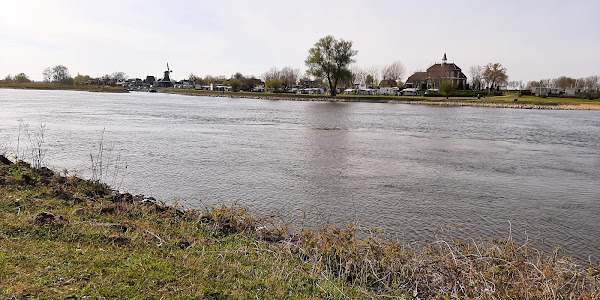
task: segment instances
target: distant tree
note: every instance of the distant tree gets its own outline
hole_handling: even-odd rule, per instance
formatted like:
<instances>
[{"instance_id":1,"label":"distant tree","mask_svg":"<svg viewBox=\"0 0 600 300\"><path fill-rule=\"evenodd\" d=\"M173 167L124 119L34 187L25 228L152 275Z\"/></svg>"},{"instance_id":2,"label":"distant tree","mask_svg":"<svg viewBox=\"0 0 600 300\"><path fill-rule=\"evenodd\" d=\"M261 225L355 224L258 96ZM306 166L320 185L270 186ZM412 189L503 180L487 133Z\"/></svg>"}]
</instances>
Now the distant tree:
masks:
<instances>
[{"instance_id":1,"label":"distant tree","mask_svg":"<svg viewBox=\"0 0 600 300\"><path fill-rule=\"evenodd\" d=\"M366 74L365 80L365 84L370 85L374 85L374 79L372 75L368 74L367 76Z\"/></svg>"},{"instance_id":2,"label":"distant tree","mask_svg":"<svg viewBox=\"0 0 600 300\"><path fill-rule=\"evenodd\" d=\"M452 81L442 81L439 85L439 87L440 93L448 99L448 96L457 89Z\"/></svg>"},{"instance_id":3,"label":"distant tree","mask_svg":"<svg viewBox=\"0 0 600 300\"><path fill-rule=\"evenodd\" d=\"M594 76L589 76L585 78L585 88L593 90L596 90L600 89L600 76L596 76L596 75Z\"/></svg>"},{"instance_id":4,"label":"distant tree","mask_svg":"<svg viewBox=\"0 0 600 300\"><path fill-rule=\"evenodd\" d=\"M240 80L244 79L245 78L243 74L239 72L238 72L234 74L233 78Z\"/></svg>"},{"instance_id":5,"label":"distant tree","mask_svg":"<svg viewBox=\"0 0 600 300\"><path fill-rule=\"evenodd\" d=\"M507 70L499 63L490 63L484 67L483 77L487 83L490 89L494 89L500 87L508 82L508 76L506 73Z\"/></svg>"},{"instance_id":6,"label":"distant tree","mask_svg":"<svg viewBox=\"0 0 600 300\"><path fill-rule=\"evenodd\" d=\"M83 83L89 80L90 80L90 76L86 75L82 75L78 73L77 76L74 77L73 81L73 85L78 86L84 85L83 84Z\"/></svg>"},{"instance_id":7,"label":"distant tree","mask_svg":"<svg viewBox=\"0 0 600 300\"><path fill-rule=\"evenodd\" d=\"M203 86L208 85L205 79L201 78L202 77L197 77L195 81L195 83L201 86Z\"/></svg>"},{"instance_id":8,"label":"distant tree","mask_svg":"<svg viewBox=\"0 0 600 300\"><path fill-rule=\"evenodd\" d=\"M224 76L226 75L220 75L218 76L213 78L213 82L211 83L213 83L219 84L224 82L228 79Z\"/></svg>"},{"instance_id":9,"label":"distant tree","mask_svg":"<svg viewBox=\"0 0 600 300\"><path fill-rule=\"evenodd\" d=\"M572 78L564 76L559 76L561 77L552 80L552 87L561 88L565 88L574 87L576 80Z\"/></svg>"},{"instance_id":10,"label":"distant tree","mask_svg":"<svg viewBox=\"0 0 600 300\"><path fill-rule=\"evenodd\" d=\"M209 75L206 75L204 79L204 85L209 85L216 81L216 80L213 76Z\"/></svg>"},{"instance_id":11,"label":"distant tree","mask_svg":"<svg viewBox=\"0 0 600 300\"><path fill-rule=\"evenodd\" d=\"M245 77L242 79L241 80L242 84L240 88L244 90L245 91L250 91L255 87L259 85L264 85L264 81L263 83L262 80L255 78L257 77L251 76L250 78L246 77Z\"/></svg>"},{"instance_id":12,"label":"distant tree","mask_svg":"<svg viewBox=\"0 0 600 300\"><path fill-rule=\"evenodd\" d=\"M116 82L120 82L125 80L129 78L128 77L124 72L114 72L109 76Z\"/></svg>"},{"instance_id":13,"label":"distant tree","mask_svg":"<svg viewBox=\"0 0 600 300\"><path fill-rule=\"evenodd\" d=\"M14 76L13 80L18 83L27 83L31 82L31 81L25 73L19 73L18 75Z\"/></svg>"},{"instance_id":14,"label":"distant tree","mask_svg":"<svg viewBox=\"0 0 600 300\"><path fill-rule=\"evenodd\" d=\"M271 89L272 89L276 92L282 88L282 82L278 79L274 79L266 82L266 88Z\"/></svg>"},{"instance_id":15,"label":"distant tree","mask_svg":"<svg viewBox=\"0 0 600 300\"><path fill-rule=\"evenodd\" d=\"M5 83L11 83L13 80L13 76L12 78L11 74L7 74L9 75L6 75L3 81Z\"/></svg>"},{"instance_id":16,"label":"distant tree","mask_svg":"<svg viewBox=\"0 0 600 300\"><path fill-rule=\"evenodd\" d=\"M52 68L48 67L44 69L42 75L43 73L43 81L46 82L51 82L52 80Z\"/></svg>"},{"instance_id":17,"label":"distant tree","mask_svg":"<svg viewBox=\"0 0 600 300\"><path fill-rule=\"evenodd\" d=\"M336 96L338 83L351 76L350 70L348 68L350 64L354 62L353 58L358 52L352 49L352 41L346 41L342 39L338 40L329 35L319 40L309 51L309 55L305 61L309 73L316 77L321 77L326 79L329 85L331 96Z\"/></svg>"},{"instance_id":18,"label":"distant tree","mask_svg":"<svg viewBox=\"0 0 600 300\"><path fill-rule=\"evenodd\" d=\"M537 87L541 86L540 81L529 81L526 86L527 89L533 89Z\"/></svg>"},{"instance_id":19,"label":"distant tree","mask_svg":"<svg viewBox=\"0 0 600 300\"><path fill-rule=\"evenodd\" d=\"M73 80L70 75L67 67L63 65L57 65L51 69L52 71L52 81L58 83L67 85L71 85L73 82Z\"/></svg>"},{"instance_id":20,"label":"distant tree","mask_svg":"<svg viewBox=\"0 0 600 300\"><path fill-rule=\"evenodd\" d=\"M280 75L280 73L277 67L271 67L271 68L261 75L261 79L265 81L265 82L274 80L275 79L279 79Z\"/></svg>"},{"instance_id":21,"label":"distant tree","mask_svg":"<svg viewBox=\"0 0 600 300\"><path fill-rule=\"evenodd\" d=\"M278 78L282 83L284 89L288 89L297 84L299 78L300 72L300 71L301 70L292 68L292 67L287 66L285 67L279 71L279 75Z\"/></svg>"},{"instance_id":22,"label":"distant tree","mask_svg":"<svg viewBox=\"0 0 600 300\"><path fill-rule=\"evenodd\" d=\"M358 66L352 66L350 69L352 76L352 83L357 84L361 84L365 83L365 82L367 75L366 71L362 68Z\"/></svg>"},{"instance_id":23,"label":"distant tree","mask_svg":"<svg viewBox=\"0 0 600 300\"><path fill-rule=\"evenodd\" d=\"M228 81L228 85L231 86L233 91L235 92L239 92L241 84L242 84L240 79L233 78Z\"/></svg>"},{"instance_id":24,"label":"distant tree","mask_svg":"<svg viewBox=\"0 0 600 300\"><path fill-rule=\"evenodd\" d=\"M473 89L480 90L482 89L483 82L484 78L483 73L484 75L484 68L481 66L476 65L476 66L470 66L471 84Z\"/></svg>"},{"instance_id":25,"label":"distant tree","mask_svg":"<svg viewBox=\"0 0 600 300\"><path fill-rule=\"evenodd\" d=\"M401 62L397 61L389 65L383 67L382 72L382 76L383 80L389 83L393 82L395 87L397 81L401 81L405 74L405 68L404 66Z\"/></svg>"},{"instance_id":26,"label":"distant tree","mask_svg":"<svg viewBox=\"0 0 600 300\"><path fill-rule=\"evenodd\" d=\"M379 87L393 87L397 86L397 82L395 80L391 79L383 79L385 80L381 80L379 85L381 86Z\"/></svg>"},{"instance_id":27,"label":"distant tree","mask_svg":"<svg viewBox=\"0 0 600 300\"><path fill-rule=\"evenodd\" d=\"M509 89L515 90L520 89L522 90L524 86L521 80L517 81L512 81L508 82L508 85Z\"/></svg>"},{"instance_id":28,"label":"distant tree","mask_svg":"<svg viewBox=\"0 0 600 300\"><path fill-rule=\"evenodd\" d=\"M192 82L193 83L197 83L198 77L192 73L190 73L188 77L188 81Z\"/></svg>"},{"instance_id":29,"label":"distant tree","mask_svg":"<svg viewBox=\"0 0 600 300\"><path fill-rule=\"evenodd\" d=\"M366 70L367 74L371 75L371 77L370 84L374 86L375 87L379 85L382 77L383 70L381 67L377 66L373 66L366 68Z\"/></svg>"}]
</instances>

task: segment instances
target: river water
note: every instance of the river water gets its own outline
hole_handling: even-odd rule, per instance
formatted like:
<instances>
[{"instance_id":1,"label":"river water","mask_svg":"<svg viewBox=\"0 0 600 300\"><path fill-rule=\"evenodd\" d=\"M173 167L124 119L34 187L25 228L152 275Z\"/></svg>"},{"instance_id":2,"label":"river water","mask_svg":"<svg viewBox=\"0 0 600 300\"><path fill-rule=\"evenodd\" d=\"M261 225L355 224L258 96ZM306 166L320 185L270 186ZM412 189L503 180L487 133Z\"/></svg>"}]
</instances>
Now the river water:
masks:
<instances>
[{"instance_id":1,"label":"river water","mask_svg":"<svg viewBox=\"0 0 600 300\"><path fill-rule=\"evenodd\" d=\"M18 144L21 153L33 148L29 138L44 125L44 162L58 170L67 169L87 177L92 176L90 154L96 155L102 142L104 168L103 179L121 190L149 195L171 202L176 200L186 207L201 208L212 205L237 203L262 216L279 215L287 223L314 226L330 222L343 225L353 220L366 227L379 227L392 238L407 243L432 242L442 238L514 238L547 252L561 245L573 258L600 260L600 111L562 111L503 109L467 107L435 107L424 105L313 102L197 97L148 93L113 94L67 91L40 91L0 89L0 150L14 155Z\"/></svg>"}]
</instances>

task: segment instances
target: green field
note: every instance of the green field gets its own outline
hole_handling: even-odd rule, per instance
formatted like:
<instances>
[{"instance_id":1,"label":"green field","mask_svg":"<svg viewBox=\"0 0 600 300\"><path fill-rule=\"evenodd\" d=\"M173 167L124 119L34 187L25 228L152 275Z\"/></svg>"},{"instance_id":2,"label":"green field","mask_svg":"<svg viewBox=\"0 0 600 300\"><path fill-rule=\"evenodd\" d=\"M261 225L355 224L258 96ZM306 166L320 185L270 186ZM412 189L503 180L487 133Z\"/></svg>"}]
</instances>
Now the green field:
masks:
<instances>
[{"instance_id":1,"label":"green field","mask_svg":"<svg viewBox=\"0 0 600 300\"><path fill-rule=\"evenodd\" d=\"M413 248L385 239L375 228L361 228L352 223L343 228L332 226L314 229L286 225L278 219L255 217L244 208L235 206L185 210L176 204L168 205L111 191L109 187L96 181L83 180L69 174L64 169L60 174L44 168L32 168L25 162L13 163L0 155L0 299L80 299L85 298L134 299L359 299L385 298L496 299L598 299L600 295L600 278L597 265L580 265L563 256L560 250L544 255L509 239L471 242L437 240L422 248Z\"/></svg>"}]
</instances>

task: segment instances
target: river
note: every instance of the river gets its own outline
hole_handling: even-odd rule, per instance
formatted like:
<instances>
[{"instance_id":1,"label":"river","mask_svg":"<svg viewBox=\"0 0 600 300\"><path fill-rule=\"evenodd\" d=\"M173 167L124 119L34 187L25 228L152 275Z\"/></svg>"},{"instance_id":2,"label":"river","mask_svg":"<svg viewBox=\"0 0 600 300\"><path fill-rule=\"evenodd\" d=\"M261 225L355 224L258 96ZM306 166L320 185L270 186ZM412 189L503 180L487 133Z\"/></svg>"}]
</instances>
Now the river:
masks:
<instances>
[{"instance_id":1,"label":"river","mask_svg":"<svg viewBox=\"0 0 600 300\"><path fill-rule=\"evenodd\" d=\"M120 190L150 195L168 202L177 201L185 207L196 208L236 202L260 216L278 215L289 224L316 226L329 222L342 225L354 220L364 227L379 227L391 238L408 244L432 242L439 239L460 238L486 239L511 237L545 251L561 246L570 256L587 261L600 259L600 111L523 110L469 107L435 107L424 105L310 102L200 97L147 93L112 94L69 91L43 91L0 89L0 150L13 155L18 147L26 157L35 133L44 127L44 161L50 167L92 177L90 154L96 156L101 142L103 147L104 180Z\"/></svg>"}]
</instances>

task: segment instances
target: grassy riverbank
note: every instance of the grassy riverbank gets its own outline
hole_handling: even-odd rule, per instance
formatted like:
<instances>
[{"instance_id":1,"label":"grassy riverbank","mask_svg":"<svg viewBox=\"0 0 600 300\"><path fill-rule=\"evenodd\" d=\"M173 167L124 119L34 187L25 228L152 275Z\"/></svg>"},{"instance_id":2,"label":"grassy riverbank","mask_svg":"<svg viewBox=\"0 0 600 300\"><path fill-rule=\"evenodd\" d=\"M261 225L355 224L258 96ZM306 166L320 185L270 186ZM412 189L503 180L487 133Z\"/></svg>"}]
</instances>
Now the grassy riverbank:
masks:
<instances>
[{"instance_id":1,"label":"grassy riverbank","mask_svg":"<svg viewBox=\"0 0 600 300\"><path fill-rule=\"evenodd\" d=\"M375 96L353 95L337 95L335 98L328 95L313 95L282 93L224 92L212 91L171 89L165 89L160 92L185 95L221 97L263 99L284 100L307 101L360 102L383 103L403 103L456 106L473 106L507 108L562 109L600 110L600 100L575 99L567 98L542 98L531 96L525 96L519 97L513 93L509 93L503 96L496 96L484 97L479 100L475 97L451 97L447 99L443 97L396 96Z\"/></svg>"},{"instance_id":2,"label":"grassy riverbank","mask_svg":"<svg viewBox=\"0 0 600 300\"><path fill-rule=\"evenodd\" d=\"M508 240L497 240L485 242L437 241L422 249L412 249L379 237L374 229L364 230L350 224L347 228L327 227L317 230L284 227L274 219L254 217L241 207L210 208L202 211L182 210L176 205L166 206L152 198L119 193L103 184L53 172L45 168L32 168L26 163L13 163L0 155L0 298L16 299L25 298L149 298L222 299L229 298L316 299L396 297L401 298L479 298L483 299L514 298L561 298L598 299L600 295L600 278L597 266L581 266L562 256L560 251L544 255ZM360 229L370 237L359 240L356 234Z\"/></svg>"},{"instance_id":3,"label":"grassy riverbank","mask_svg":"<svg viewBox=\"0 0 600 300\"><path fill-rule=\"evenodd\" d=\"M121 87L114 87L92 86L87 85L83 86L64 85L49 83L37 83L0 83L0 88L23 89L46 90L69 90L80 91L99 92L122 93L126 93L128 92L125 88Z\"/></svg>"}]
</instances>

